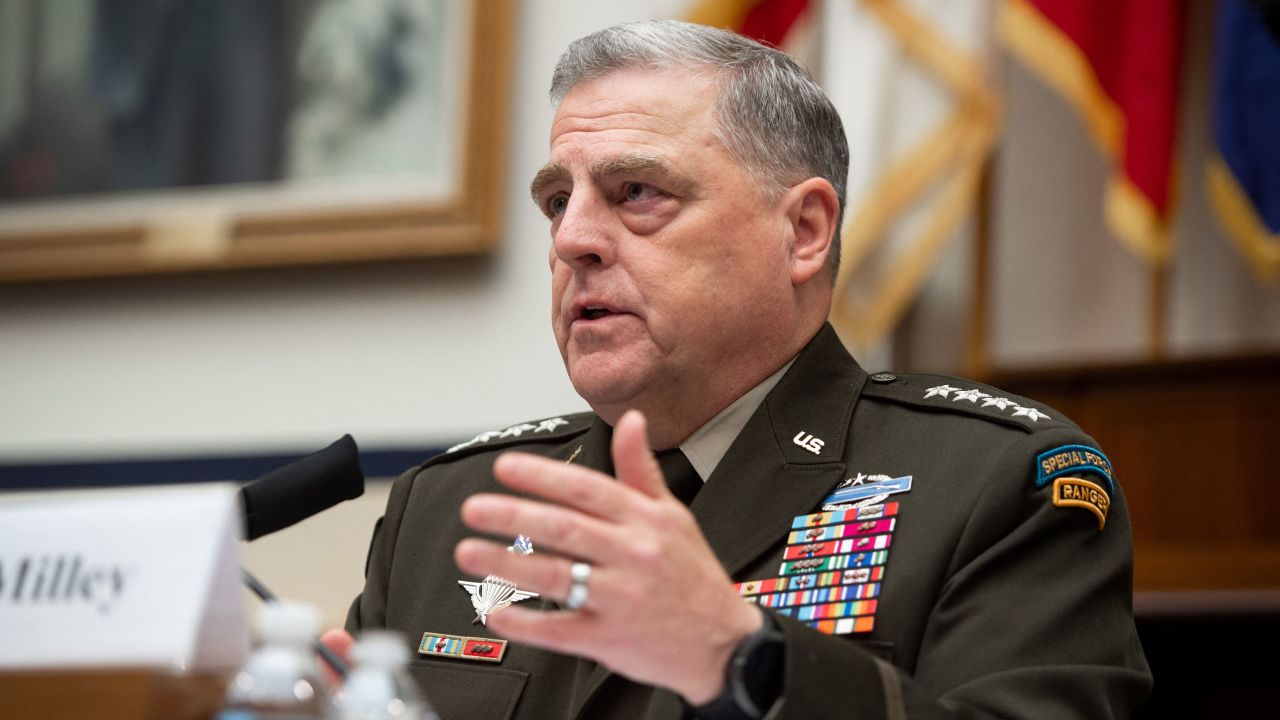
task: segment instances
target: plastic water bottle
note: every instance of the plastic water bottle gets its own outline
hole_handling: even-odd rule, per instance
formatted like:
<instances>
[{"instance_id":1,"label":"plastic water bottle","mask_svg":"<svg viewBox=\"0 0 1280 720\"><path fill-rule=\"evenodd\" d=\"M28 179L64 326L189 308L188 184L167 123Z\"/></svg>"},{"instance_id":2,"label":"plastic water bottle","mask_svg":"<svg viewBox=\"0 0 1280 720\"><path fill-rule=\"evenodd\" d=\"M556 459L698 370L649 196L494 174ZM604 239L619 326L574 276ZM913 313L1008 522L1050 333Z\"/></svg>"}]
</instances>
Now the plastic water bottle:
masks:
<instances>
[{"instance_id":1,"label":"plastic water bottle","mask_svg":"<svg viewBox=\"0 0 1280 720\"><path fill-rule=\"evenodd\" d=\"M319 623L319 614L313 606L299 603L277 602L263 606L259 618L262 643L251 655L228 689L224 706L216 720L324 720L330 717L331 702L327 689L319 674L311 646Z\"/></svg>"},{"instance_id":2,"label":"plastic water bottle","mask_svg":"<svg viewBox=\"0 0 1280 720\"><path fill-rule=\"evenodd\" d=\"M424 698L406 670L409 653L403 639L395 632L370 630L364 632L352 648L353 670L347 677L341 690L334 696L335 720L439 720L438 716Z\"/></svg>"}]
</instances>

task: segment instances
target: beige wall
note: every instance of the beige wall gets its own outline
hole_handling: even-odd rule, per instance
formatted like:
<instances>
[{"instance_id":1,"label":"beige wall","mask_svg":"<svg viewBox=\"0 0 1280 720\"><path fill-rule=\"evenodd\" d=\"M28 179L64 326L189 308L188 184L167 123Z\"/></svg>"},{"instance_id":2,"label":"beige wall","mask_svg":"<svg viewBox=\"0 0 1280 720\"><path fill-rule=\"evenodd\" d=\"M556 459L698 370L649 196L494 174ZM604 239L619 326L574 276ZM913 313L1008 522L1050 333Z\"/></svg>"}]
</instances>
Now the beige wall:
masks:
<instances>
[{"instance_id":1,"label":"beige wall","mask_svg":"<svg viewBox=\"0 0 1280 720\"><path fill-rule=\"evenodd\" d=\"M363 586L363 571L369 539L375 522L382 514L390 488L390 480L367 481L364 496L341 504L289 528L242 545L242 565L280 597L315 603L321 611L325 627L340 626L344 623L349 604ZM245 595L251 618L258 601L246 588ZM452 552L452 548L441 548L441 552Z\"/></svg>"}]
</instances>

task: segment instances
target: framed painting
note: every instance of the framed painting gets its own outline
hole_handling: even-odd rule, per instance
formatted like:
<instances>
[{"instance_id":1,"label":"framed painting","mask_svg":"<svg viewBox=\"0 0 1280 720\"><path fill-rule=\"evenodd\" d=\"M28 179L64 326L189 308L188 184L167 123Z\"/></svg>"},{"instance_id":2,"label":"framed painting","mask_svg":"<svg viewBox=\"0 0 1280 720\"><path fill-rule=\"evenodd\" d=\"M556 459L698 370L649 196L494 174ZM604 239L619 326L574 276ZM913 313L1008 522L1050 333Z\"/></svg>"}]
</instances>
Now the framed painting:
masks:
<instances>
[{"instance_id":1,"label":"framed painting","mask_svg":"<svg viewBox=\"0 0 1280 720\"><path fill-rule=\"evenodd\" d=\"M492 247L498 238L511 54L511 0L279 0L85 0L73 3L10 0L0 4L0 282L341 263L480 253Z\"/></svg>"}]
</instances>

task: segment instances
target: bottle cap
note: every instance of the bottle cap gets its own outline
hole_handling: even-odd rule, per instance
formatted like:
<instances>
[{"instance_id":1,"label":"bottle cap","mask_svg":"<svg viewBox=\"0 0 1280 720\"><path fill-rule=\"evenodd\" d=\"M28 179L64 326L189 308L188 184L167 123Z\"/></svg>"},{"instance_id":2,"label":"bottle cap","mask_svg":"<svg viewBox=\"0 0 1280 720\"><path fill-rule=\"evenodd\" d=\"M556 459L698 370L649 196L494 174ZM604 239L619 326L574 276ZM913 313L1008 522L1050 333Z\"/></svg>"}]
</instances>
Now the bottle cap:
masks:
<instances>
[{"instance_id":1,"label":"bottle cap","mask_svg":"<svg viewBox=\"0 0 1280 720\"><path fill-rule=\"evenodd\" d=\"M263 640L268 642L275 641L308 643L315 637L319 624L319 612L313 605L290 601L282 601L263 604L259 614L259 627Z\"/></svg>"},{"instance_id":2,"label":"bottle cap","mask_svg":"<svg viewBox=\"0 0 1280 720\"><path fill-rule=\"evenodd\" d=\"M352 650L352 656L357 666L397 667L408 661L408 650L402 637L397 632L382 630L368 630L362 633Z\"/></svg>"}]
</instances>

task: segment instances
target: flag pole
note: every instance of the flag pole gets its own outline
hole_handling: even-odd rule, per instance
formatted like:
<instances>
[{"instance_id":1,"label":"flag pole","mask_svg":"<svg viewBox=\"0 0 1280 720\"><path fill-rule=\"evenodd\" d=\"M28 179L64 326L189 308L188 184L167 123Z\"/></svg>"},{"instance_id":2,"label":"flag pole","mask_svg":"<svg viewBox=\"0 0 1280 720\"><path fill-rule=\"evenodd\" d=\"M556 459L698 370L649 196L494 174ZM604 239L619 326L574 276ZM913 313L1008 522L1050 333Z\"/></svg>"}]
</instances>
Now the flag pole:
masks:
<instances>
[{"instance_id":1,"label":"flag pole","mask_svg":"<svg viewBox=\"0 0 1280 720\"><path fill-rule=\"evenodd\" d=\"M1152 265L1150 285L1151 289L1149 298L1150 310L1149 314L1150 322L1149 332L1150 356L1152 360L1161 360L1167 358L1168 287L1171 262L1154 261Z\"/></svg>"},{"instance_id":2,"label":"flag pole","mask_svg":"<svg viewBox=\"0 0 1280 720\"><path fill-rule=\"evenodd\" d=\"M970 265L971 275L969 313L965 357L965 373L969 377L983 381L990 374L990 307L991 285L991 234L993 203L992 177L994 172L995 156L1000 150L995 146L984 161L980 176L976 204L973 252Z\"/></svg>"}]
</instances>

